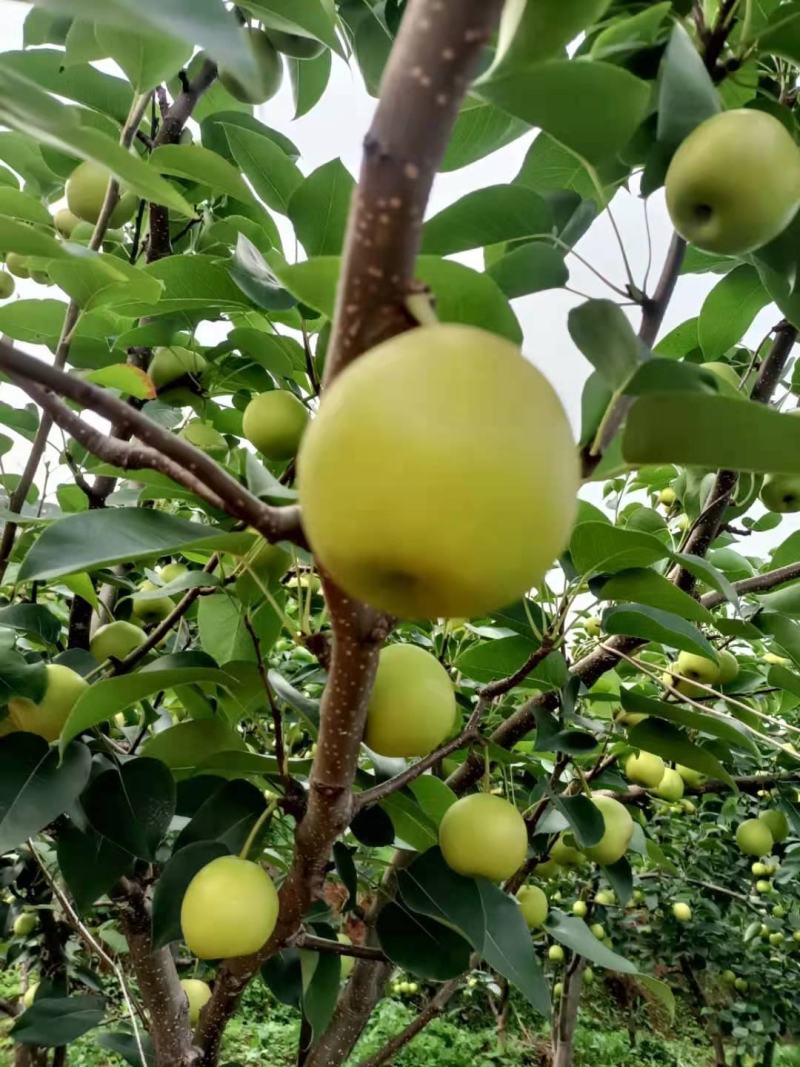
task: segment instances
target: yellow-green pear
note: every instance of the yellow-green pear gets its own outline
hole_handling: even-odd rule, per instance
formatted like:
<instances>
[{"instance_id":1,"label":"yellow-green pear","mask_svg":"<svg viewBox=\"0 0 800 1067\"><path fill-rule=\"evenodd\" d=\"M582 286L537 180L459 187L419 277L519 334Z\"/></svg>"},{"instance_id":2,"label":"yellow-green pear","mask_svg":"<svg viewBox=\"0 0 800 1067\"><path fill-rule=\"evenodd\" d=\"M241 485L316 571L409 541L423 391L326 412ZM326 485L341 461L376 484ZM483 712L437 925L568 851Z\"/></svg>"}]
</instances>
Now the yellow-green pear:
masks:
<instances>
[{"instance_id":1,"label":"yellow-green pear","mask_svg":"<svg viewBox=\"0 0 800 1067\"><path fill-rule=\"evenodd\" d=\"M13 276L5 270L0 273L0 300L4 300L12 296L15 290L15 282Z\"/></svg>"},{"instance_id":2,"label":"yellow-green pear","mask_svg":"<svg viewBox=\"0 0 800 1067\"><path fill-rule=\"evenodd\" d=\"M350 975L355 965L355 957L344 954L340 956L340 976L341 980L346 980ZM349 936L343 933L337 933L337 940L342 944L351 945L352 942Z\"/></svg>"},{"instance_id":3,"label":"yellow-green pear","mask_svg":"<svg viewBox=\"0 0 800 1067\"><path fill-rule=\"evenodd\" d=\"M673 915L678 922L685 923L691 922L692 914L691 906L684 902L675 902L672 906Z\"/></svg>"},{"instance_id":4,"label":"yellow-green pear","mask_svg":"<svg viewBox=\"0 0 800 1067\"><path fill-rule=\"evenodd\" d=\"M658 494L658 502L663 506L668 508L673 506L677 499L677 495L674 489L668 487L661 490Z\"/></svg>"},{"instance_id":5,"label":"yellow-green pear","mask_svg":"<svg viewBox=\"0 0 800 1067\"><path fill-rule=\"evenodd\" d=\"M681 650L678 656L673 669L674 679L672 683L675 689L683 695L695 699L709 696L708 691L701 686L693 683L699 682L706 686L713 686L719 682L720 674L720 667L711 659Z\"/></svg>"},{"instance_id":6,"label":"yellow-green pear","mask_svg":"<svg viewBox=\"0 0 800 1067\"><path fill-rule=\"evenodd\" d=\"M182 346L162 346L154 349L153 356L148 368L148 373L157 391L160 391L186 376L199 377L207 366L207 362L201 354Z\"/></svg>"},{"instance_id":7,"label":"yellow-green pear","mask_svg":"<svg viewBox=\"0 0 800 1067\"><path fill-rule=\"evenodd\" d=\"M561 867L579 866L584 863L586 858L584 854L566 839L565 834L561 833L550 849L550 858Z\"/></svg>"},{"instance_id":8,"label":"yellow-green pear","mask_svg":"<svg viewBox=\"0 0 800 1067\"><path fill-rule=\"evenodd\" d=\"M63 237L68 238L71 236L75 228L82 221L68 208L61 208L55 214L53 220L55 228Z\"/></svg>"},{"instance_id":9,"label":"yellow-green pear","mask_svg":"<svg viewBox=\"0 0 800 1067\"><path fill-rule=\"evenodd\" d=\"M763 483L760 495L761 501L769 511L777 513L794 513L800 510L800 475L774 474L768 476Z\"/></svg>"},{"instance_id":10,"label":"yellow-green pear","mask_svg":"<svg viewBox=\"0 0 800 1067\"><path fill-rule=\"evenodd\" d=\"M98 662L102 662L112 657L119 660L123 659L141 645L146 639L146 634L140 627L126 621L116 620L97 628L90 642L90 653Z\"/></svg>"},{"instance_id":11,"label":"yellow-green pear","mask_svg":"<svg viewBox=\"0 0 800 1067\"><path fill-rule=\"evenodd\" d=\"M180 984L186 995L189 1008L189 1021L192 1026L197 1025L202 1009L210 999L212 994L209 985L200 979L185 978L180 980Z\"/></svg>"},{"instance_id":12,"label":"yellow-green pear","mask_svg":"<svg viewBox=\"0 0 800 1067\"><path fill-rule=\"evenodd\" d=\"M739 672L739 664L734 654L727 650L724 650L719 653L719 663L718 667L719 671L719 684L724 686L729 684L735 680Z\"/></svg>"},{"instance_id":13,"label":"yellow-green pear","mask_svg":"<svg viewBox=\"0 0 800 1067\"><path fill-rule=\"evenodd\" d=\"M616 799L602 795L595 795L590 799L603 818L605 827L601 839L595 844L583 850L590 860L604 866L616 863L626 853L633 833L634 825L629 810Z\"/></svg>"},{"instance_id":14,"label":"yellow-green pear","mask_svg":"<svg viewBox=\"0 0 800 1067\"><path fill-rule=\"evenodd\" d=\"M269 460L278 461L288 460L295 455L309 420L308 411L295 395L285 390L274 390L256 396L248 403L243 416L243 433L248 441Z\"/></svg>"},{"instance_id":15,"label":"yellow-green pear","mask_svg":"<svg viewBox=\"0 0 800 1067\"><path fill-rule=\"evenodd\" d=\"M425 756L443 742L452 729L456 710L455 694L453 684L446 670L435 656L415 644L391 644L381 650L373 689L369 701L364 739L367 746L381 755L393 757Z\"/></svg>"},{"instance_id":16,"label":"yellow-green pear","mask_svg":"<svg viewBox=\"0 0 800 1067\"><path fill-rule=\"evenodd\" d=\"M521 887L517 893L517 898L524 918L529 928L534 929L539 928L544 925L549 909L548 897L538 886L528 884Z\"/></svg>"},{"instance_id":17,"label":"yellow-green pear","mask_svg":"<svg viewBox=\"0 0 800 1067\"><path fill-rule=\"evenodd\" d=\"M23 996L23 1005L26 1010L30 1008L33 1004L39 987L40 982L34 982L28 986Z\"/></svg>"},{"instance_id":18,"label":"yellow-green pear","mask_svg":"<svg viewBox=\"0 0 800 1067\"><path fill-rule=\"evenodd\" d=\"M669 768L665 768L664 773L660 782L655 788L655 794L666 800L674 802L682 798L684 791L684 780L680 774L676 769Z\"/></svg>"},{"instance_id":19,"label":"yellow-green pear","mask_svg":"<svg viewBox=\"0 0 800 1067\"><path fill-rule=\"evenodd\" d=\"M256 863L230 855L220 857L201 868L188 885L181 906L180 922L184 940L192 953L200 959L220 959L248 955L261 948L273 932L278 916L279 904L277 892L269 875Z\"/></svg>"},{"instance_id":20,"label":"yellow-green pear","mask_svg":"<svg viewBox=\"0 0 800 1067\"><path fill-rule=\"evenodd\" d=\"M692 788L696 788L702 785L706 781L706 776L699 772L691 768L676 763L676 769L686 785Z\"/></svg>"},{"instance_id":21,"label":"yellow-green pear","mask_svg":"<svg viewBox=\"0 0 800 1067\"><path fill-rule=\"evenodd\" d=\"M175 561L160 567L158 573L160 578L164 585L171 583L184 576L188 571L188 567L180 562Z\"/></svg>"},{"instance_id":22,"label":"yellow-green pear","mask_svg":"<svg viewBox=\"0 0 800 1067\"><path fill-rule=\"evenodd\" d=\"M89 687L84 678L71 669L61 664L48 664L46 668L46 687L44 695L38 704L26 697L12 697L8 702L8 715L15 728L20 731L37 734L49 742L56 741L73 707L79 698Z\"/></svg>"},{"instance_id":23,"label":"yellow-green pear","mask_svg":"<svg viewBox=\"0 0 800 1067\"><path fill-rule=\"evenodd\" d=\"M168 596L144 600L133 600L131 606L131 615L145 625L155 624L166 618L175 607L175 602ZM140 592L151 592L160 587L148 579L141 582L138 588Z\"/></svg>"},{"instance_id":24,"label":"yellow-green pear","mask_svg":"<svg viewBox=\"0 0 800 1067\"><path fill-rule=\"evenodd\" d=\"M561 945L551 945L548 950L548 959L554 963L559 963L563 962L565 956L564 951Z\"/></svg>"},{"instance_id":25,"label":"yellow-green pear","mask_svg":"<svg viewBox=\"0 0 800 1067\"><path fill-rule=\"evenodd\" d=\"M613 906L616 902L616 898L615 893L611 890L601 890L595 894L595 903L602 906Z\"/></svg>"},{"instance_id":26,"label":"yellow-green pear","mask_svg":"<svg viewBox=\"0 0 800 1067\"><path fill-rule=\"evenodd\" d=\"M663 759L655 754L640 750L638 754L634 753L628 756L624 765L625 776L631 781L649 788L656 788L664 774L665 766Z\"/></svg>"},{"instance_id":27,"label":"yellow-green pear","mask_svg":"<svg viewBox=\"0 0 800 1067\"><path fill-rule=\"evenodd\" d=\"M711 361L702 364L703 369L712 373L720 380L725 382L734 389L738 390L741 380L738 372L728 363L717 361Z\"/></svg>"},{"instance_id":28,"label":"yellow-green pear","mask_svg":"<svg viewBox=\"0 0 800 1067\"><path fill-rule=\"evenodd\" d=\"M28 257L14 252L7 252L5 259L5 264L8 272L17 277L24 279L30 277L30 271L27 265L28 261Z\"/></svg>"},{"instance_id":29,"label":"yellow-green pear","mask_svg":"<svg viewBox=\"0 0 800 1067\"><path fill-rule=\"evenodd\" d=\"M468 876L485 877L493 881L502 881L514 874L526 859L528 839L526 825L518 809L502 797L479 792L460 798L447 809L439 825L439 845L446 863L455 871Z\"/></svg>"},{"instance_id":30,"label":"yellow-green pear","mask_svg":"<svg viewBox=\"0 0 800 1067\"><path fill-rule=\"evenodd\" d=\"M713 116L696 127L676 150L668 169L665 181L667 207L674 226L685 239L705 251L738 256L765 245L783 231L795 215L800 201L800 154L793 138L781 122L766 111L754 109L733 109Z\"/></svg>"},{"instance_id":31,"label":"yellow-green pear","mask_svg":"<svg viewBox=\"0 0 800 1067\"><path fill-rule=\"evenodd\" d=\"M573 914L574 915L580 918L585 918L588 912L588 906L586 900L578 899L573 904L571 909Z\"/></svg>"},{"instance_id":32,"label":"yellow-green pear","mask_svg":"<svg viewBox=\"0 0 800 1067\"><path fill-rule=\"evenodd\" d=\"M13 923L13 932L15 936L24 938L30 935L36 928L39 922L37 914L31 911L25 911L16 916Z\"/></svg>"},{"instance_id":33,"label":"yellow-green pear","mask_svg":"<svg viewBox=\"0 0 800 1067\"><path fill-rule=\"evenodd\" d=\"M318 560L348 593L402 618L473 617L512 602L539 581L567 543L575 514L579 472L571 427L558 397L543 375L507 340L472 326L441 324L415 328L379 345L350 365L325 393L318 415L308 427L298 454L299 487L305 530Z\"/></svg>"},{"instance_id":34,"label":"yellow-green pear","mask_svg":"<svg viewBox=\"0 0 800 1067\"><path fill-rule=\"evenodd\" d=\"M226 90L238 101L250 104L261 104L273 97L278 91L282 82L283 68L281 58L266 33L257 29L248 29L247 35L257 66L258 73L255 84L241 82L234 71L220 67L219 79Z\"/></svg>"},{"instance_id":35,"label":"yellow-green pear","mask_svg":"<svg viewBox=\"0 0 800 1067\"><path fill-rule=\"evenodd\" d=\"M553 996L555 1000L561 997L563 993L563 982L558 981L553 986Z\"/></svg>"},{"instance_id":36,"label":"yellow-green pear","mask_svg":"<svg viewBox=\"0 0 800 1067\"><path fill-rule=\"evenodd\" d=\"M537 864L533 869L532 874L539 879L549 880L560 876L561 871L558 862L552 859L548 859Z\"/></svg>"},{"instance_id":37,"label":"yellow-green pear","mask_svg":"<svg viewBox=\"0 0 800 1067\"><path fill-rule=\"evenodd\" d=\"M595 923L590 926L591 932L595 938L602 941L606 936L606 932L604 926L600 923Z\"/></svg>"},{"instance_id":38,"label":"yellow-green pear","mask_svg":"<svg viewBox=\"0 0 800 1067\"><path fill-rule=\"evenodd\" d=\"M774 841L771 831L767 823L757 818L753 818L743 821L736 830L736 844L744 854L754 856L763 856L772 853Z\"/></svg>"},{"instance_id":39,"label":"yellow-green pear","mask_svg":"<svg viewBox=\"0 0 800 1067\"><path fill-rule=\"evenodd\" d=\"M111 175L110 171L99 163L88 160L79 164L72 172L66 183L65 190L68 207L74 216L89 223L96 223L102 207ZM137 196L130 191L123 191L109 218L109 226L113 228L120 226L129 220L133 214L137 203Z\"/></svg>"},{"instance_id":40,"label":"yellow-green pear","mask_svg":"<svg viewBox=\"0 0 800 1067\"><path fill-rule=\"evenodd\" d=\"M787 817L784 812L778 809L771 809L760 812L758 819L767 825L775 843L781 843L785 841L789 834L789 823Z\"/></svg>"}]
</instances>

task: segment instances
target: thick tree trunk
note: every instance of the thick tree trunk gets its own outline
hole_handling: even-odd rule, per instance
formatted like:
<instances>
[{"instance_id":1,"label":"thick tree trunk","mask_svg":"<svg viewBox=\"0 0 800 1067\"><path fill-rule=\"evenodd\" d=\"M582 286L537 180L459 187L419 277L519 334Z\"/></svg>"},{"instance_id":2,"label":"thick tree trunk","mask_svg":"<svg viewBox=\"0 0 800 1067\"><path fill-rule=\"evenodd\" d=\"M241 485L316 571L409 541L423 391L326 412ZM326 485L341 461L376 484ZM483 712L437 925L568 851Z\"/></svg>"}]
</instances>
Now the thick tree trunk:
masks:
<instances>
[{"instance_id":1,"label":"thick tree trunk","mask_svg":"<svg viewBox=\"0 0 800 1067\"><path fill-rule=\"evenodd\" d=\"M582 985L582 973L586 963L582 958L577 956L572 959L565 973L563 993L558 1008L553 1033L553 1067L573 1067L573 1045Z\"/></svg>"}]
</instances>

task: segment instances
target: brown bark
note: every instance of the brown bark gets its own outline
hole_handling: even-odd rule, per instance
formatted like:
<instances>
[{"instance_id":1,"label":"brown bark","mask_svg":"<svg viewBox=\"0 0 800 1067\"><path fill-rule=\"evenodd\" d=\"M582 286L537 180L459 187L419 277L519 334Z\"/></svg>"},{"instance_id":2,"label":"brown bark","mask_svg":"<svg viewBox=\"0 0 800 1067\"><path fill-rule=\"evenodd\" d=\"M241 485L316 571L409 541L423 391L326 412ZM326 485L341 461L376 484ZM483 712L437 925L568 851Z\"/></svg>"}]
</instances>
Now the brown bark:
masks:
<instances>
[{"instance_id":1,"label":"brown bark","mask_svg":"<svg viewBox=\"0 0 800 1067\"><path fill-rule=\"evenodd\" d=\"M565 972L563 992L558 1006L553 1034L553 1060L552 1067L573 1067L573 1053L574 1035L577 1022L578 1010L582 986L582 974L587 962L581 956L573 956Z\"/></svg>"}]
</instances>

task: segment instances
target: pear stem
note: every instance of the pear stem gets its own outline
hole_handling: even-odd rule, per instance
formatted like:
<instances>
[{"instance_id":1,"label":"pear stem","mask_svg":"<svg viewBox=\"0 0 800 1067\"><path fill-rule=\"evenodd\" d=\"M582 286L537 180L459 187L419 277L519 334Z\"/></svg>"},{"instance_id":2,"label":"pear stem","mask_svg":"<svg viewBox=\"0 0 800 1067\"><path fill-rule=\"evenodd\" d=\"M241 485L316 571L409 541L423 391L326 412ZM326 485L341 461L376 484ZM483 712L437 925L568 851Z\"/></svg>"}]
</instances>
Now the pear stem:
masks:
<instances>
[{"instance_id":1,"label":"pear stem","mask_svg":"<svg viewBox=\"0 0 800 1067\"><path fill-rule=\"evenodd\" d=\"M271 816L278 804L278 797L273 797L269 802L266 807L253 826L239 854L239 859L246 860L259 832L264 824Z\"/></svg>"}]
</instances>

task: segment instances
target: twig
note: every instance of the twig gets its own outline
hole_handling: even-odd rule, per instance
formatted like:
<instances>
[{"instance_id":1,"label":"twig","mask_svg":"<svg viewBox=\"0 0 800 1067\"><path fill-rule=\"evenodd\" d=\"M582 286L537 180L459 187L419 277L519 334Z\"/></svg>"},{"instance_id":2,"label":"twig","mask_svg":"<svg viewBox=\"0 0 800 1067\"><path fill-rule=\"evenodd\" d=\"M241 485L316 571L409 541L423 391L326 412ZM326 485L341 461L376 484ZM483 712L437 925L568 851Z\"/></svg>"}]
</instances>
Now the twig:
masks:
<instances>
[{"instance_id":1,"label":"twig","mask_svg":"<svg viewBox=\"0 0 800 1067\"><path fill-rule=\"evenodd\" d=\"M243 618L244 624L251 639L255 651L257 669L270 709L273 724L275 756L277 761L280 774L285 789L288 793L289 779L283 733L283 727L281 713L275 701L272 687L269 681L267 668L264 663L261 648L261 644L248 610L244 611Z\"/></svg>"},{"instance_id":2,"label":"twig","mask_svg":"<svg viewBox=\"0 0 800 1067\"><path fill-rule=\"evenodd\" d=\"M300 932L289 942L296 947L329 954L352 957L377 962L386 962L387 958L383 950L366 945L335 941L303 932Z\"/></svg>"},{"instance_id":3,"label":"twig","mask_svg":"<svg viewBox=\"0 0 800 1067\"><path fill-rule=\"evenodd\" d=\"M428 1002L416 1018L372 1056L360 1061L357 1067L379 1067L393 1059L396 1053L406 1045L419 1033L425 1028L432 1019L443 1012L448 1002L460 987L464 979L463 975L445 982Z\"/></svg>"}]
</instances>

